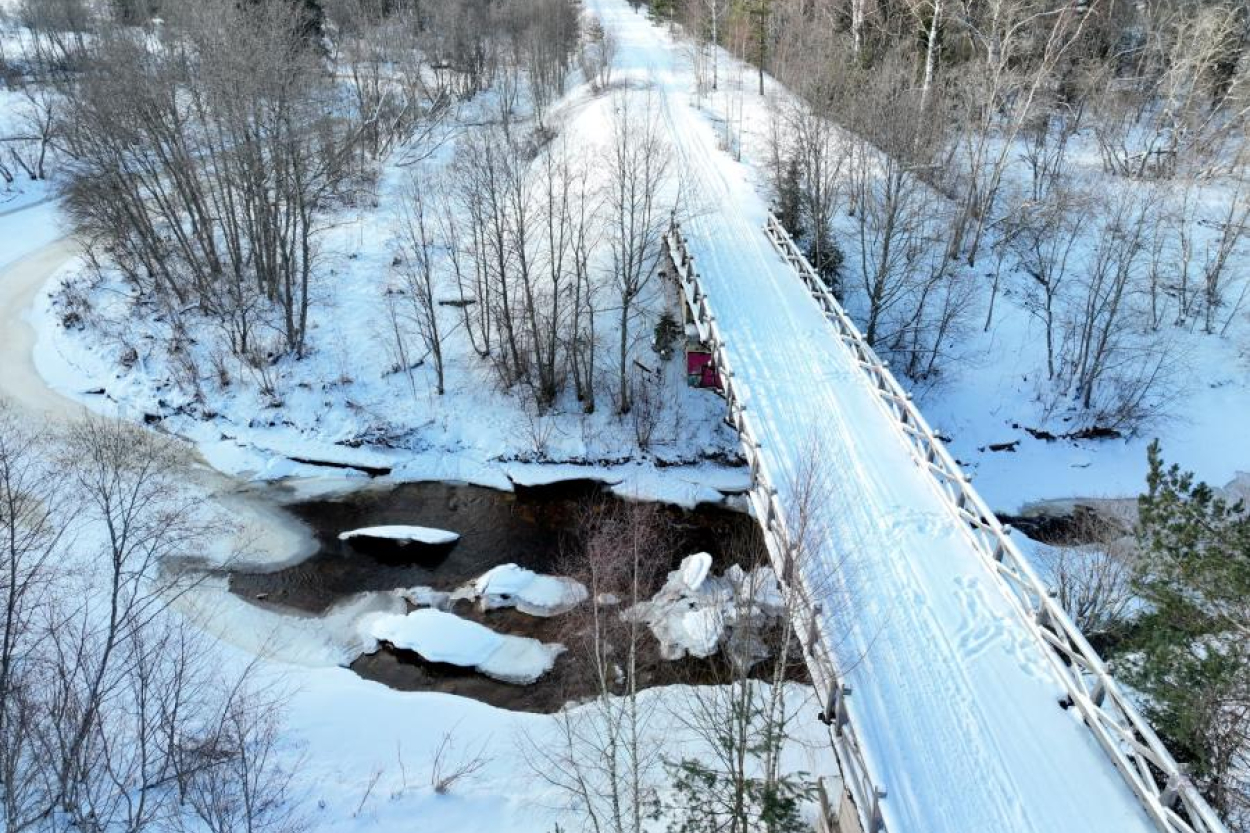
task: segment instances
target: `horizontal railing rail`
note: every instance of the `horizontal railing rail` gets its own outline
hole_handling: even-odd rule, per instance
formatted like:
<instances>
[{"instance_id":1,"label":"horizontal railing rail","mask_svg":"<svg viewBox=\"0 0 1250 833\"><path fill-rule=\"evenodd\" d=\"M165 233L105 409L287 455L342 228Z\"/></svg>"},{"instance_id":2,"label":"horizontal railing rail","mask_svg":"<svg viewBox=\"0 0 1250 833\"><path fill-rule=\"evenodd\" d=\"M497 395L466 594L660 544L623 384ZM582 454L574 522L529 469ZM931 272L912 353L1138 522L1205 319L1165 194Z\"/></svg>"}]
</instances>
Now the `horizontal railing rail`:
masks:
<instances>
[{"instance_id":1,"label":"horizontal railing rail","mask_svg":"<svg viewBox=\"0 0 1250 833\"><path fill-rule=\"evenodd\" d=\"M953 513L960 519L972 545L999 579L1037 638L1052 649L1045 652L1054 673L1067 690L1067 697L1160 829L1169 833L1227 833L1225 826L1153 730L1145 718L1118 686L1104 663L1011 538L1009 528L1002 525L975 489L884 362L880 359L780 222L770 214L765 230L781 257L795 270L873 386L883 406L907 442L918 466L929 476Z\"/></svg>"}]
</instances>

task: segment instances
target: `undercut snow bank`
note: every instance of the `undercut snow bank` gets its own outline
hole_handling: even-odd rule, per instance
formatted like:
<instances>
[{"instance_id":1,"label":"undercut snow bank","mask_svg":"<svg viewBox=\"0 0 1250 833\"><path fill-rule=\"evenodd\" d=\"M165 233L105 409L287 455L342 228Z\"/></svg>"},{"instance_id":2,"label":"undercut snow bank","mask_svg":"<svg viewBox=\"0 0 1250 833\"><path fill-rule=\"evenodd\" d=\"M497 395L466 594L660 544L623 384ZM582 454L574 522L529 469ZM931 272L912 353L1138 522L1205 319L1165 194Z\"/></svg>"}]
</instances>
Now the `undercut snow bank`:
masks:
<instances>
[{"instance_id":1,"label":"undercut snow bank","mask_svg":"<svg viewBox=\"0 0 1250 833\"><path fill-rule=\"evenodd\" d=\"M338 537L340 541L348 541L355 538L382 539L399 543L418 543L432 545L445 545L459 541L460 535L454 532L418 526L389 525L361 528L340 533Z\"/></svg>"},{"instance_id":2,"label":"undercut snow bank","mask_svg":"<svg viewBox=\"0 0 1250 833\"><path fill-rule=\"evenodd\" d=\"M504 682L523 685L534 683L552 668L557 657L565 650L563 645L543 643L534 639L501 634L479 624L461 618L453 614L433 609L419 609L404 615L384 615L373 618L369 623L369 635L401 649L413 651L429 661L474 668L485 675Z\"/></svg>"},{"instance_id":3,"label":"undercut snow bank","mask_svg":"<svg viewBox=\"0 0 1250 833\"><path fill-rule=\"evenodd\" d=\"M661 656L670 661L688 656L709 657L723 647L733 661L749 667L768 655L759 634L760 630L777 622L785 610L784 598L771 567L760 567L748 572L733 564L720 576L711 575L712 557L704 552L685 557L678 569L669 573L665 584L652 600L631 607L624 615L647 624L659 642Z\"/></svg>"},{"instance_id":4,"label":"undercut snow bank","mask_svg":"<svg viewBox=\"0 0 1250 833\"><path fill-rule=\"evenodd\" d=\"M566 577L542 575L509 562L493 568L451 595L452 600L466 599L478 602L484 610L512 607L527 615L549 617L565 613L589 597L588 591L581 583Z\"/></svg>"}]
</instances>

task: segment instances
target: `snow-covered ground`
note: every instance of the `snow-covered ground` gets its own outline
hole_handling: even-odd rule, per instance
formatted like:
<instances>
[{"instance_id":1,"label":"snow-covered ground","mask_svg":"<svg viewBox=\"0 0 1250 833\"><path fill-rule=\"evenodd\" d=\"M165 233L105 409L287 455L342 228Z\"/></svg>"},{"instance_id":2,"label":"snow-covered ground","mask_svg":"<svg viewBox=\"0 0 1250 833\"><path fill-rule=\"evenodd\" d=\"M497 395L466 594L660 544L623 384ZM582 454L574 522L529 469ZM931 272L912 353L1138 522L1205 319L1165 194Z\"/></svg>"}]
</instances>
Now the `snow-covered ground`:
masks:
<instances>
[{"instance_id":1,"label":"snow-covered ground","mask_svg":"<svg viewBox=\"0 0 1250 833\"><path fill-rule=\"evenodd\" d=\"M550 833L557 823L565 830L579 830L579 820L557 810L564 799L519 762L528 744L557 732L555 717L502 711L464 698L441 694L400 693L361 680L342 668L306 674L289 719L304 741L300 786L315 829L347 833L425 829L449 833L478 833L485 828L502 833ZM643 742L661 741L667 754L676 757L700 754L702 747L692 736L677 712L692 694L679 686L643 691L641 708L651 715ZM465 761L479 755L487 760L483 769L447 795L432 790L430 764L445 734L452 734L455 758ZM807 743L789 746L782 762L786 771L804 771L813 776L829 774L829 759L816 736L808 736ZM792 709L804 706L808 692L796 685L788 690Z\"/></svg>"},{"instance_id":2,"label":"snow-covered ground","mask_svg":"<svg viewBox=\"0 0 1250 833\"><path fill-rule=\"evenodd\" d=\"M193 441L213 467L243 478L270 479L316 474L316 463L387 473L396 481L435 480L458 481L501 488L571 477L605 480L620 494L686 503L720 499L716 486L727 481L740 491L741 470L722 463L736 457L736 441L724 423L722 402L714 393L687 387L681 358L664 361L647 349L640 359L659 370L664 380L653 434L646 451L640 451L634 418L616 416L606 393L595 414L582 414L570 391L548 414L535 414L523 390L501 390L494 369L474 352L453 306L444 308L447 393L436 395L431 362L416 368L412 383L396 366L385 294L394 278L395 239L402 193L411 174L398 166L385 169L375 197L339 214L322 244L325 254L315 294L309 357L281 359L271 370L272 392L264 393L254 370L224 354L208 321L177 362L167 351L170 335L166 323L135 312L132 290L107 278L99 285L82 285L73 293L91 305L93 324L85 329L62 327L66 296L57 292L59 279L82 280L81 266L73 264L41 294L32 314L39 336L35 361L54 389L95 409L118 410L135 418L161 418L163 428ZM549 119L584 110L590 91L580 86ZM654 321L647 317L637 328L646 337ZM457 296L448 278L442 297ZM603 99L591 107L605 119ZM548 463L565 463L559 475Z\"/></svg>"},{"instance_id":3,"label":"snow-covered ground","mask_svg":"<svg viewBox=\"0 0 1250 833\"><path fill-rule=\"evenodd\" d=\"M326 281L341 293L321 299L328 312L313 361L283 370L287 404L282 410L268 408L243 381L220 397L225 415L211 423L172 415L163 426L194 441L201 458L184 482L204 503L245 526L238 536L202 554L211 565L241 556L247 568L272 569L303 559L316 548L309 531L260 500L243 480L284 478L295 495L333 493L380 482L350 468L392 469L391 479L451 479L507 488L574 477L598 479L632 498L658 497L692 505L748 486L744 471L701 459L724 456L735 440L720 424L720 400L678 384L651 460L638 462L631 428L603 407L596 421L560 417L536 426L476 368L468 366L446 399L418 398L379 372L387 360L377 334L377 283L367 280L390 263L383 218L363 215L339 228L333 243L339 267L365 279ZM259 678L291 693L282 749L295 773L296 812L318 831L402 830L415 824L443 831L478 831L486 818L493 830L538 833L579 825L563 808L566 798L537 781L524 764L524 748L557 737L559 728L552 716L512 713L451 695L396 692L339 667L378 644L369 626L407 643L407 605L447 601L413 587L350 598L321 616L300 616L251 603L228 592L224 576L206 575L178 597L175 608L217 639L222 673L257 662ZM24 191L0 217L0 395L16 401L32 421L70 419L89 409L139 419L146 413L165 413L181 404L155 351L144 350L137 371L118 374L118 342L75 337L59 328L51 301L59 276L78 269L52 203L39 204L45 195ZM681 716L688 691L666 687L642 694L651 718L645 733L672 758L705 753ZM804 720L785 755L784 768L817 776L833 773L821 723ZM453 758L484 757L485 766L444 795L433 790L432 760L449 735ZM341 445L380 425L398 424L420 438L398 449ZM497 577L539 606L549 603L552 587L538 576L521 588L517 574L499 575L485 582L484 598L495 598ZM374 361L359 381L345 381L338 373L363 355ZM790 687L791 710L814 713L809 688ZM543 457L572 461L553 467L534 461L537 440L546 447ZM341 464L346 469L329 469L294 459ZM324 378L339 380L322 390Z\"/></svg>"},{"instance_id":4,"label":"snow-covered ground","mask_svg":"<svg viewBox=\"0 0 1250 833\"><path fill-rule=\"evenodd\" d=\"M103 335L62 330L48 281L71 256L47 193L31 188L0 203L0 387L33 409L71 414L81 405L140 418L145 414L164 416L164 427L191 439L213 467L242 478L331 477L327 470L302 459L391 472L393 479L448 479L506 488L574 477L599 478L621 494L691 503L746 488L744 472L702 460L723 456L736 441L719 424L721 400L680 386L650 460L638 463L631 428L608 412L585 421L570 406L551 418L527 415L462 346L453 351L447 397L412 392L389 368L380 292L392 256L386 212L402 182L393 171L379 186L379 209L346 214L327 242L334 274L325 278L312 359L279 366L281 406L265 399L245 377L210 393L214 417L195 411L159 348L162 331L122 332L126 299L101 286L95 296L119 326ZM856 661L856 716L891 789L888 805L896 820L925 819L925 830L1077 830L1094 817L1104 830L1136 830L1142 821L1114 775L1076 763L1100 754L1075 717L1054 707L1059 694L1029 643L1013 635L1012 612L965 555L930 497L887 475L910 464L876 436L830 463L835 483L854 473L855 490L833 490L830 509L847 522L845 594L863 608L856 625L838 624ZM451 695L396 693L337 667L370 645L358 624L386 622L388 635L416 644L400 594L368 595L320 617L289 617L248 603L207 582L180 604L222 640L232 663L265 656L264 672L294 688L289 727L303 750L298 782L304 808L318 830L391 830L419 823L442 831L479 830L485 817L496 830L544 833L558 820L560 798L531 783L517 763L520 743L556 730L550 717L509 713ZM619 78L658 89L683 165L719 213L698 219L690 231L706 277L723 282L713 298L761 422L774 428L768 447L811 434L830 453L876 413L856 374L816 356L827 338L825 324L806 300L786 299L782 286L794 277L768 267L741 273L743 249L759 264L777 263L763 236L763 155L769 108L749 95L741 100L747 165L735 165L719 147L707 116L728 105L728 92L699 112L684 48L616 0L589 1L621 42ZM1006 298L1005 325L968 340L967 361L921 400L926 412L976 474L978 487L996 507L1010 511L1033 498L1130 494L1140 491L1146 439L1043 443L1010 426L1042 424L1035 386L1037 335L1028 316ZM1195 342L1191 383L1175 403L1173 419L1155 426L1171 458L1217 483L1250 466L1250 383L1243 331ZM484 750L490 761L473 780L449 795L436 795L423 768L448 730L466 755ZM602 136L611 104L581 88L571 92L565 131L591 141ZM787 765L813 773L829 772L831 759L813 721L788 753ZM254 543L258 562L286 563L308 552L307 536L288 528ZM650 726L674 756L694 743L672 720ZM768 371L777 356L805 382L797 389ZM644 695L679 709L683 691L663 688ZM140 360L124 371L117 359L132 346ZM1039 809L1034 799L1059 794L1071 800ZM987 445L1017 439L1016 452L991 452ZM876 514L884 506L897 516L884 528ZM349 471L336 490L365 479ZM243 501L232 486L217 501ZM1063 767L1045 759L1062 747Z\"/></svg>"}]
</instances>

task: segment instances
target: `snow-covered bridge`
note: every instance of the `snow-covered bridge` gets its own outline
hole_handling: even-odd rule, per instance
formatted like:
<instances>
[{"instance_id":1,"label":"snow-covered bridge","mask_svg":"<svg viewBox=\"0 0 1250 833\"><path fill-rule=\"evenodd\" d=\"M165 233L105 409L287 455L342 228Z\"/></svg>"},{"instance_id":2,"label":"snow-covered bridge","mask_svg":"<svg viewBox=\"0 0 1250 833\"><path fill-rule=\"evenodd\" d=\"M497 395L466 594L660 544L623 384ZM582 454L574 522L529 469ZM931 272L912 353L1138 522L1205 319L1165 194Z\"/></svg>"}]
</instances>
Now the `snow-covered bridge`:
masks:
<instances>
[{"instance_id":1,"label":"snow-covered bridge","mask_svg":"<svg viewBox=\"0 0 1250 833\"><path fill-rule=\"evenodd\" d=\"M894 379L775 220L739 226L735 217L697 220L686 233L674 226L666 240L671 268L700 337L711 346L724 383L729 412L755 476L752 501L777 570L791 588L794 623L815 683L824 698L824 715L860 825L866 831L1220 831L1224 828L1114 681Z\"/></svg>"},{"instance_id":2,"label":"snow-covered bridge","mask_svg":"<svg viewBox=\"0 0 1250 833\"><path fill-rule=\"evenodd\" d=\"M676 43L619 0L588 0L619 46L618 70L647 91L667 125L692 215L666 238L671 264L701 337L712 347L724 381L730 414L756 477L752 498L778 571L796 591L795 623L815 683L825 698L824 714L860 827L894 833L1130 833L1153 830L1214 832L1223 828L1144 721L1120 693L1093 651L1055 602L904 393L775 222L738 163L720 150L710 124L684 100L691 81Z\"/></svg>"}]
</instances>

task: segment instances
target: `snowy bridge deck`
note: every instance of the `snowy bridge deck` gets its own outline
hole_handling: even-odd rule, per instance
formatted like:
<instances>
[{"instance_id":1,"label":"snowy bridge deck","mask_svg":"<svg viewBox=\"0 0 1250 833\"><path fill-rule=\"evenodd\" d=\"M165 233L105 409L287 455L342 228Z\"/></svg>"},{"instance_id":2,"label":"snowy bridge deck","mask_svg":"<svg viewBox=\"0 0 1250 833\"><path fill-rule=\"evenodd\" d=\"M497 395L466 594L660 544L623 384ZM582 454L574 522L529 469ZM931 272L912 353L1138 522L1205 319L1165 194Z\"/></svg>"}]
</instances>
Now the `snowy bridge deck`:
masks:
<instances>
[{"instance_id":1,"label":"snowy bridge deck","mask_svg":"<svg viewBox=\"0 0 1250 833\"><path fill-rule=\"evenodd\" d=\"M670 261L701 336L712 346L726 384L729 409L756 478L752 498L777 568L796 592L796 624L815 683L827 697L824 716L865 830L936 831L1217 831L1223 829L1137 712L1123 699L1101 662L1052 598L903 392L773 218L739 209L697 219L667 236ZM722 205L751 206L726 194ZM730 185L715 175L701 185Z\"/></svg>"},{"instance_id":2,"label":"snowy bridge deck","mask_svg":"<svg viewBox=\"0 0 1250 833\"><path fill-rule=\"evenodd\" d=\"M730 413L756 478L752 498L774 561L796 594L795 624L817 687L826 697L824 715L862 825L867 830L967 833L971 831L1219 831L1223 828L1138 713L1122 696L1097 656L1054 600L901 389L773 218L749 211L753 201L727 193L716 203L738 208L700 217L667 237L669 260L702 338L711 345L725 381ZM700 186L728 190L731 183L707 165Z\"/></svg>"},{"instance_id":3,"label":"snowy bridge deck","mask_svg":"<svg viewBox=\"0 0 1250 833\"><path fill-rule=\"evenodd\" d=\"M1120 693L1099 660L1050 596L902 391L770 219L744 168L723 151L711 123L690 103L693 75L682 44L620 0L585 0L618 45L614 81L658 109L671 142L689 219L667 242L686 301L721 368L732 418L757 477L751 497L776 566L796 596L795 624L817 689L826 694L831 738L863 828L877 833L1134 833L1155 830L1215 833L1224 829L1142 719ZM788 540L799 536L798 514L806 514L809 546L790 564ZM793 511L810 473L818 485L808 513Z\"/></svg>"},{"instance_id":4,"label":"snowy bridge deck","mask_svg":"<svg viewBox=\"0 0 1250 833\"><path fill-rule=\"evenodd\" d=\"M1112 680L893 379L770 217L745 168L722 150L712 126L687 100L692 78L680 45L621 0L586 0L619 46L616 77L659 111L672 146L689 218L666 241L688 306L722 370L730 412L757 477L751 497L776 567L796 593L795 623L815 685L824 694L831 739L862 826L871 833L1128 833L1156 830L1218 833L1223 827ZM807 518L809 548L790 564L788 540L799 536L795 505L810 474L818 485Z\"/></svg>"}]
</instances>

